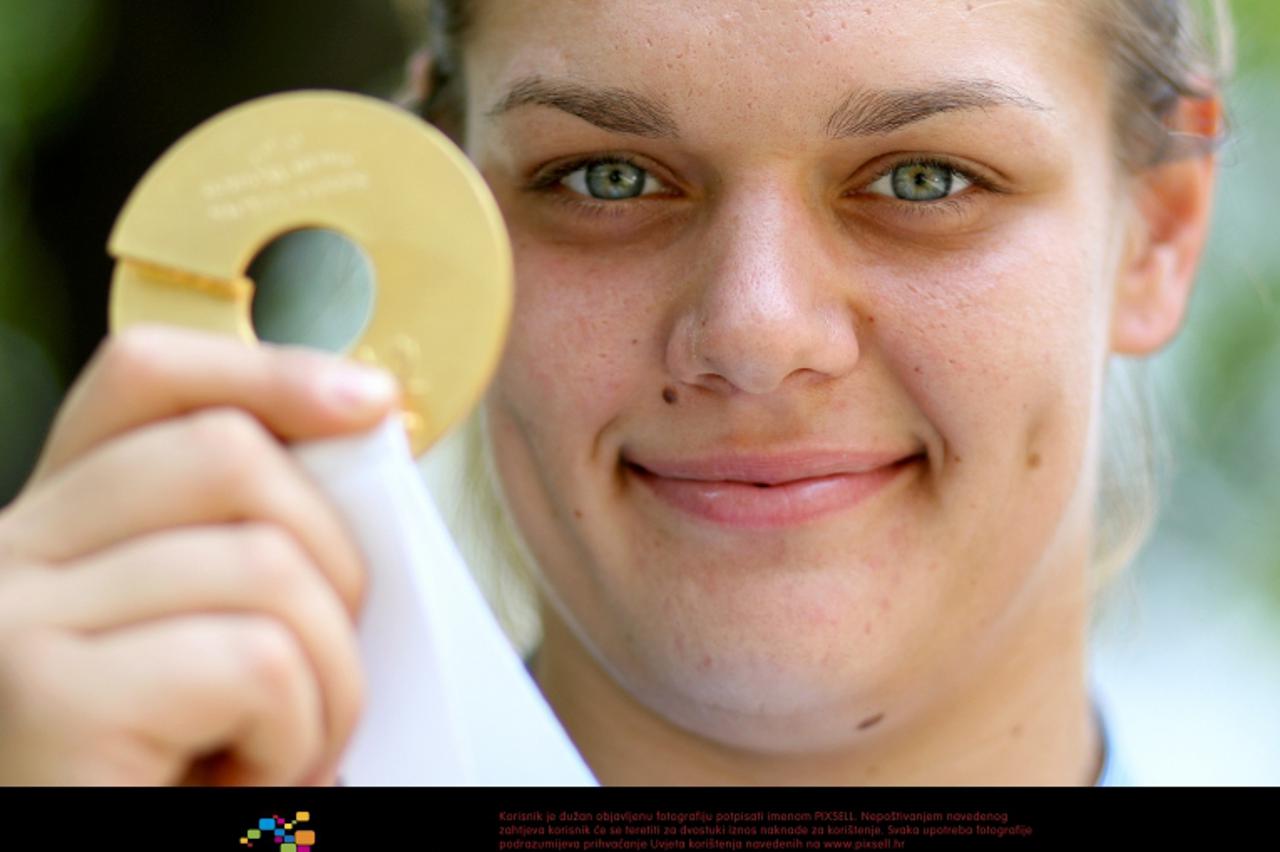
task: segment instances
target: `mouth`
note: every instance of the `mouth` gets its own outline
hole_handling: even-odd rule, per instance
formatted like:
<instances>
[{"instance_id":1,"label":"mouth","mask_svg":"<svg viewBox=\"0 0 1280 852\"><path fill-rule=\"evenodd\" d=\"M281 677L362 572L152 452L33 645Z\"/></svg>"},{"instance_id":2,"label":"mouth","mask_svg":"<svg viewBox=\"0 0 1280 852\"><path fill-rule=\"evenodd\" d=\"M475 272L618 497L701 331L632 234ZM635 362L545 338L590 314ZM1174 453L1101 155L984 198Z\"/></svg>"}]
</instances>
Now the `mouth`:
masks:
<instances>
[{"instance_id":1,"label":"mouth","mask_svg":"<svg viewBox=\"0 0 1280 852\"><path fill-rule=\"evenodd\" d=\"M767 529L796 525L839 512L848 511L872 497L926 457L923 452L904 456L810 459L804 462L751 459L723 459L684 465L646 466L625 458L623 462L628 474L663 504L694 520L730 528ZM711 475L689 476L693 471L708 471ZM824 471L811 475L794 476L797 472ZM826 470L843 465L846 469Z\"/></svg>"}]
</instances>

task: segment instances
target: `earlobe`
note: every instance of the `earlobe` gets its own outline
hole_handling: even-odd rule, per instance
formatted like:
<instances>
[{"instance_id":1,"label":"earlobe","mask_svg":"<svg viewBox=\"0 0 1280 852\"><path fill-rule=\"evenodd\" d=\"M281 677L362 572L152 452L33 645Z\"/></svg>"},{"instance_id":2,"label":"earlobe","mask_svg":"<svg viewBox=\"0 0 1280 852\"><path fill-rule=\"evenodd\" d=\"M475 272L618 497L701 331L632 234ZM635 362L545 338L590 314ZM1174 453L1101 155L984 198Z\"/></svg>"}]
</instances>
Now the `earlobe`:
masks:
<instances>
[{"instance_id":1,"label":"earlobe","mask_svg":"<svg viewBox=\"0 0 1280 852\"><path fill-rule=\"evenodd\" d=\"M1212 150L1201 150L1148 168L1133 177L1129 245L1118 271L1111 326L1111 351L1128 355L1148 355L1164 347L1176 336L1187 310L1199 260L1207 238L1216 170L1216 157ZM1202 136L1207 145L1216 137L1221 105L1217 99L1183 102L1175 118L1174 131L1177 137Z\"/></svg>"},{"instance_id":2,"label":"earlobe","mask_svg":"<svg viewBox=\"0 0 1280 852\"><path fill-rule=\"evenodd\" d=\"M1130 265L1118 289L1112 315L1111 346L1113 353L1129 355L1146 355L1154 353L1171 341L1180 327L1189 301L1192 274L1183 279L1176 275L1177 260L1170 245L1149 246L1141 260Z\"/></svg>"}]
</instances>

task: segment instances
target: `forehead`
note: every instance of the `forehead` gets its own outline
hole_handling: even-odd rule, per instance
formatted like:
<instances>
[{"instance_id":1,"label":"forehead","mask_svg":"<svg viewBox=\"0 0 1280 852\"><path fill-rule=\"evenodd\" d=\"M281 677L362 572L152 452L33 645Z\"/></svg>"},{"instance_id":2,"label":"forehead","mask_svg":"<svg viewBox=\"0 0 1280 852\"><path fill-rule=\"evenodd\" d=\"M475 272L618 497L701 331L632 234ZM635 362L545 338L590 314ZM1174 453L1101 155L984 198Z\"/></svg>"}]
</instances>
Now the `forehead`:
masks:
<instances>
[{"instance_id":1,"label":"forehead","mask_svg":"<svg viewBox=\"0 0 1280 852\"><path fill-rule=\"evenodd\" d=\"M512 84L532 76L562 78L594 86L623 88L662 99L682 132L729 125L757 140L820 128L833 107L852 90L924 89L947 80L988 80L1051 109L1059 123L1080 121L1082 108L1101 104L1102 64L1092 51L1080 13L1083 0L814 0L810 2L717 0L484 0L475 6L474 26L466 50L466 68L472 107L487 111Z\"/></svg>"}]
</instances>

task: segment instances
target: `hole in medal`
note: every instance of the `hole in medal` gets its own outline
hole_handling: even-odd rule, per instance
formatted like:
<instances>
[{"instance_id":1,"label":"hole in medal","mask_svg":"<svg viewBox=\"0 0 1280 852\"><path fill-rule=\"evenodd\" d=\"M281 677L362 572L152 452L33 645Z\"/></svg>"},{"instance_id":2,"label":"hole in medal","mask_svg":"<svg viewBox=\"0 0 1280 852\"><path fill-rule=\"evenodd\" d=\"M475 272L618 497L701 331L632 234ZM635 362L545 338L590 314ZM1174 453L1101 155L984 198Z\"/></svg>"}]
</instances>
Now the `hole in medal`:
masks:
<instances>
[{"instance_id":1,"label":"hole in medal","mask_svg":"<svg viewBox=\"0 0 1280 852\"><path fill-rule=\"evenodd\" d=\"M307 228L286 232L265 245L252 260L246 274L255 284L250 318L259 340L278 344L301 345L343 354L361 337L372 315L374 295L373 268L367 256L358 244L336 231L320 228Z\"/></svg>"}]
</instances>

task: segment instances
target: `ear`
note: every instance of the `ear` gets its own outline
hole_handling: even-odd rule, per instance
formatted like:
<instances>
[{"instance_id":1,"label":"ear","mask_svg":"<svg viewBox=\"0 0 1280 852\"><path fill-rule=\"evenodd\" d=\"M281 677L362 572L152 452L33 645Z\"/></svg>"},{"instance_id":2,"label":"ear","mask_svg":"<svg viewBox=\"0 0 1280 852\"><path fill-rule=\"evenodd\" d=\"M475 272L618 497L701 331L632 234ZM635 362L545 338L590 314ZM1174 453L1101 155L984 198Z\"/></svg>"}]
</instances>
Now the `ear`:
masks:
<instances>
[{"instance_id":1,"label":"ear","mask_svg":"<svg viewBox=\"0 0 1280 852\"><path fill-rule=\"evenodd\" d=\"M396 103L433 125L461 147L465 148L462 136L464 124L461 106L457 101L457 83L445 83L443 91L432 91L441 84L435 57L425 45L415 51L408 59L405 66L405 77L395 98Z\"/></svg>"},{"instance_id":2,"label":"ear","mask_svg":"<svg viewBox=\"0 0 1280 852\"><path fill-rule=\"evenodd\" d=\"M1128 245L1119 269L1111 320L1111 350L1122 355L1148 355L1162 348L1176 336L1186 312L1199 261L1208 234L1217 163L1215 152L1191 153L1149 168L1132 178ZM1200 136L1206 144L1217 139L1222 119L1221 99L1181 99L1172 120L1176 140Z\"/></svg>"},{"instance_id":3,"label":"ear","mask_svg":"<svg viewBox=\"0 0 1280 852\"><path fill-rule=\"evenodd\" d=\"M424 109L430 90L432 60L431 53L423 46L411 54L407 59L405 65L405 75L400 87L394 98L396 103L420 116L424 115Z\"/></svg>"}]
</instances>

